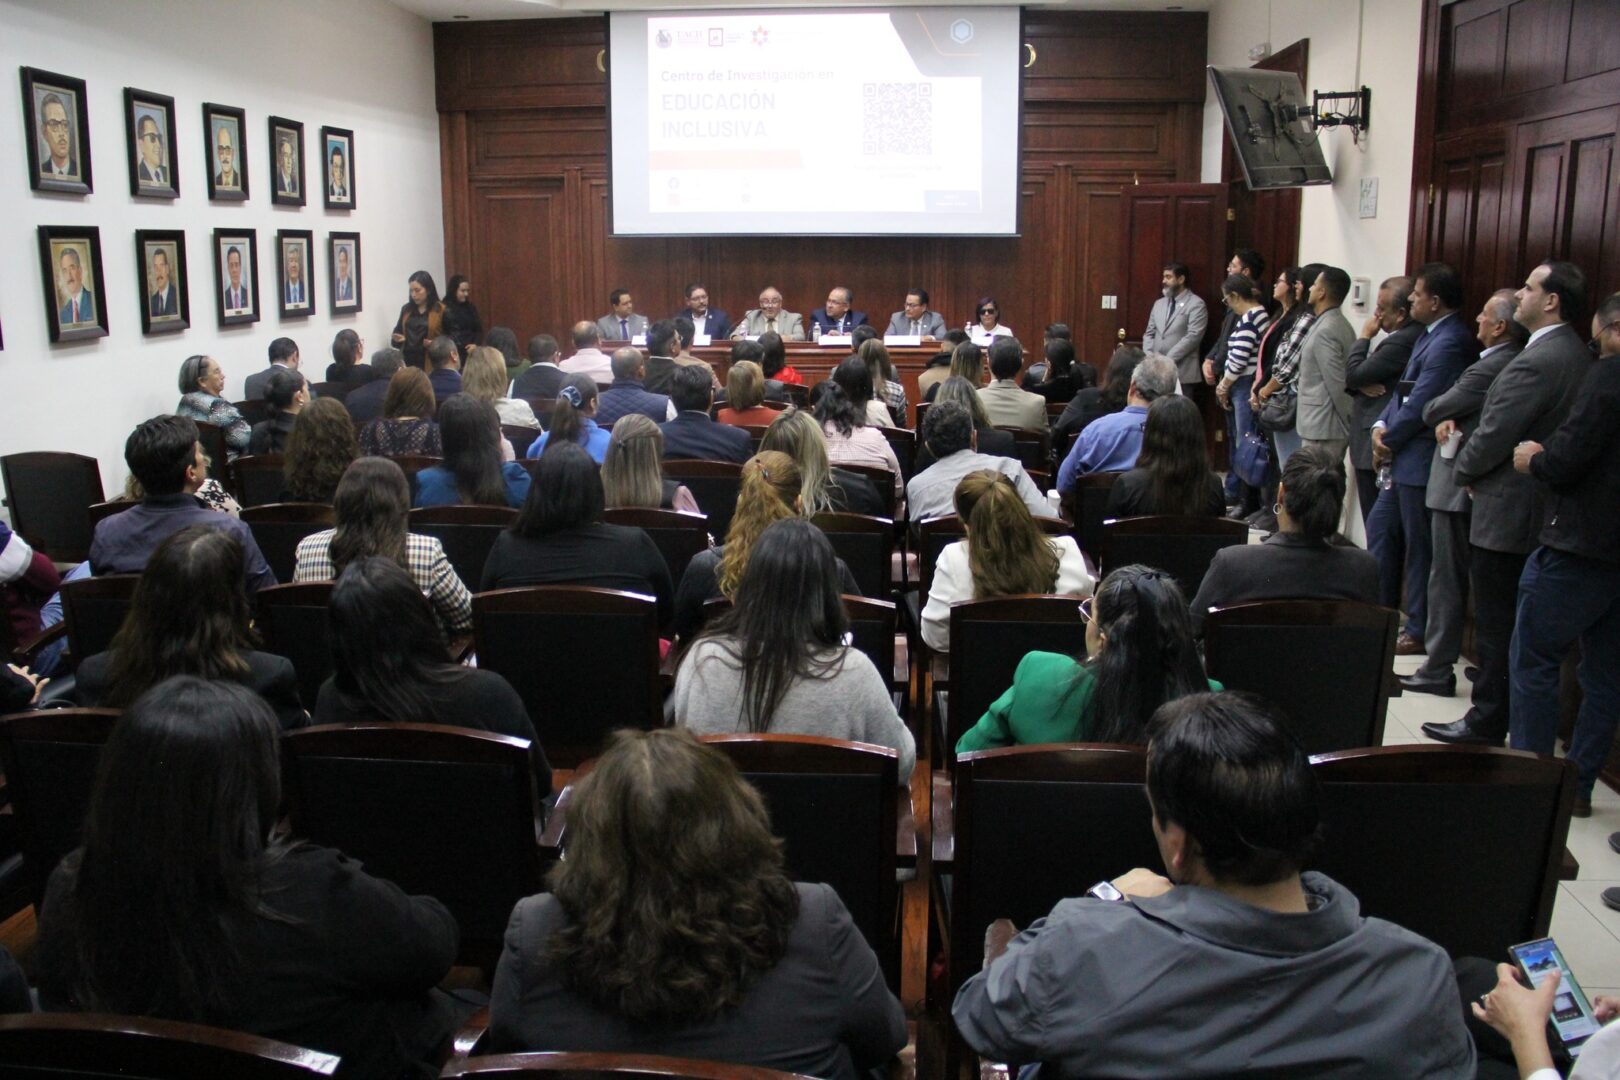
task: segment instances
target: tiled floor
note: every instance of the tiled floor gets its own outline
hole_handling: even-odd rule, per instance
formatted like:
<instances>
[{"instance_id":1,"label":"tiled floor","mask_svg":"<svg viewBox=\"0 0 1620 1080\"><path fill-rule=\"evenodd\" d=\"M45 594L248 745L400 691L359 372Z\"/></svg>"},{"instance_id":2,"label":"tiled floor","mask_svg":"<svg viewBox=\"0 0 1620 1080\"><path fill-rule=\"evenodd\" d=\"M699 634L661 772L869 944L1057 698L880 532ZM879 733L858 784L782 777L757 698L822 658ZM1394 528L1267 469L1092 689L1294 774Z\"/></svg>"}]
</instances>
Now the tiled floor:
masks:
<instances>
[{"instance_id":1,"label":"tiled floor","mask_svg":"<svg viewBox=\"0 0 1620 1080\"><path fill-rule=\"evenodd\" d=\"M1620 913L1604 906L1599 895L1609 886L1620 885L1620 856L1608 847L1608 835L1620 830L1620 795L1600 782L1593 795L1594 813L1589 819L1572 819L1568 847L1580 865L1579 880L1560 883L1552 919L1552 932L1583 988L1592 993L1620 996ZM1460 718L1468 708L1468 685L1458 664L1458 695L1451 699L1411 693L1391 700L1385 740L1386 745L1430 742L1421 733L1422 722L1449 722ZM1396 672L1407 675L1418 668L1422 657L1403 657L1396 660Z\"/></svg>"}]
</instances>

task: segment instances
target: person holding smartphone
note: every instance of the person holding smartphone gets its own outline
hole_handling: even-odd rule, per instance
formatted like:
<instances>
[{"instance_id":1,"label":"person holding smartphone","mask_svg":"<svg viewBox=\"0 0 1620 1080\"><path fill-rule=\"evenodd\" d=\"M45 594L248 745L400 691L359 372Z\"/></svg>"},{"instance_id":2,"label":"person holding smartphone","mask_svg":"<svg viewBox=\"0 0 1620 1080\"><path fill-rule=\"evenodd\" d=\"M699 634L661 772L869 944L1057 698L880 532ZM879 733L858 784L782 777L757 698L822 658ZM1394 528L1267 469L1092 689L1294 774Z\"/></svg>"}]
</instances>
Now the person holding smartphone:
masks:
<instances>
[{"instance_id":1,"label":"person holding smartphone","mask_svg":"<svg viewBox=\"0 0 1620 1080\"><path fill-rule=\"evenodd\" d=\"M1521 1080L1559 1080L1547 1028L1561 993L1584 1002L1584 996L1572 979L1565 987L1560 969L1549 970L1536 986L1525 986L1515 965L1503 963L1497 965L1498 981L1494 987L1471 1004L1473 1015L1508 1039ZM1620 1015L1620 999L1600 995L1593 999L1591 1013L1602 1028L1569 1049L1579 1057L1568 1075L1571 1080L1606 1080L1620 1075L1620 1026L1610 1022Z\"/></svg>"}]
</instances>

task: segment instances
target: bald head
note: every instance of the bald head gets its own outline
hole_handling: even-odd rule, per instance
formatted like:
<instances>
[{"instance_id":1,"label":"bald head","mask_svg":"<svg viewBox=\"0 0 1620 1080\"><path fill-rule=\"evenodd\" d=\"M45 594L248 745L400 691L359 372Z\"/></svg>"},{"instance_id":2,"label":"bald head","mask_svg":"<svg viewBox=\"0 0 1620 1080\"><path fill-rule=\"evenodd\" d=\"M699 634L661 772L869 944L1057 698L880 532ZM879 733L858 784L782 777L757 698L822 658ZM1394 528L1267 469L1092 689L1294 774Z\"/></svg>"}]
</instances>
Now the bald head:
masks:
<instances>
[{"instance_id":1,"label":"bald head","mask_svg":"<svg viewBox=\"0 0 1620 1080\"><path fill-rule=\"evenodd\" d=\"M571 332L575 348L579 349L596 347L600 342L600 332L593 321L581 321L574 325Z\"/></svg>"},{"instance_id":2,"label":"bald head","mask_svg":"<svg viewBox=\"0 0 1620 1080\"><path fill-rule=\"evenodd\" d=\"M616 350L611 356L611 370L615 379L631 379L638 380L643 377L645 361L642 353L635 347L626 346Z\"/></svg>"}]
</instances>

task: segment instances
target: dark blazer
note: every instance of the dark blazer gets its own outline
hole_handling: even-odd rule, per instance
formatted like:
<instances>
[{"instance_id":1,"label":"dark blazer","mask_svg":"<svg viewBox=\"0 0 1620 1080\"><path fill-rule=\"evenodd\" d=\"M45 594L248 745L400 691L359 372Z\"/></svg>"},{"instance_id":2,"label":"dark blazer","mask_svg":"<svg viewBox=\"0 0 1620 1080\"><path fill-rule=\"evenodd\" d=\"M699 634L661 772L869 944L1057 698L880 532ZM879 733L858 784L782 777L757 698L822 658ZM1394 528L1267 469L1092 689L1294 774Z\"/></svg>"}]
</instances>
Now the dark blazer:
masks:
<instances>
[{"instance_id":1,"label":"dark blazer","mask_svg":"<svg viewBox=\"0 0 1620 1080\"><path fill-rule=\"evenodd\" d=\"M558 900L548 892L520 901L513 913L491 992L489 1039L492 1053L532 1050L625 1052L672 1055L748 1065L834 1080L852 1080L895 1055L906 1043L905 1013L884 982L876 958L830 885L799 883L799 913L782 958L748 987L741 1002L712 1019L679 1025L638 1024L597 1007L567 985L557 966L544 962L551 938L569 919Z\"/></svg>"},{"instance_id":2,"label":"dark blazer","mask_svg":"<svg viewBox=\"0 0 1620 1080\"><path fill-rule=\"evenodd\" d=\"M447 367L434 369L429 372L429 379L434 391L436 404L441 404L448 398L462 392L460 371Z\"/></svg>"},{"instance_id":3,"label":"dark blazer","mask_svg":"<svg viewBox=\"0 0 1620 1080\"><path fill-rule=\"evenodd\" d=\"M1423 410L1423 422L1431 428L1446 420L1454 420L1465 440L1475 427L1490 386L1503 369L1520 352L1520 346L1510 341L1496 346L1469 366L1450 389L1430 400ZM1460 514L1470 509L1470 501L1466 492L1454 480L1455 455L1449 461L1437 451L1432 459L1426 494L1426 508Z\"/></svg>"},{"instance_id":4,"label":"dark blazer","mask_svg":"<svg viewBox=\"0 0 1620 1080\"><path fill-rule=\"evenodd\" d=\"M243 383L243 400L258 400L263 398L270 376L279 368L285 368L289 366L273 364L264 369L249 375Z\"/></svg>"},{"instance_id":5,"label":"dark blazer","mask_svg":"<svg viewBox=\"0 0 1620 1080\"><path fill-rule=\"evenodd\" d=\"M672 389L674 373L678 365L672 357L665 356L649 355L645 364L643 382L644 389L651 393L668 395Z\"/></svg>"},{"instance_id":6,"label":"dark blazer","mask_svg":"<svg viewBox=\"0 0 1620 1080\"><path fill-rule=\"evenodd\" d=\"M291 662L279 655L252 650L243 655L250 669L241 683L265 699L274 711L283 730L292 730L307 725L308 719L300 699L296 673ZM95 707L101 703L110 689L108 679L113 654L109 651L86 657L77 667L75 697L79 704L86 707Z\"/></svg>"},{"instance_id":7,"label":"dark blazer","mask_svg":"<svg viewBox=\"0 0 1620 1080\"><path fill-rule=\"evenodd\" d=\"M824 307L813 311L809 315L811 323L820 327L822 334L836 332L836 325L838 321L831 318ZM867 313L851 309L843 317L843 332L847 333L852 332L854 328L863 325L870 325Z\"/></svg>"},{"instance_id":8,"label":"dark blazer","mask_svg":"<svg viewBox=\"0 0 1620 1080\"><path fill-rule=\"evenodd\" d=\"M729 315L721 309L711 306L707 310L707 317L705 321L706 331L710 338L714 340L723 340L728 337L733 327L733 323ZM672 321L683 318L692 319L691 312L684 307L668 317Z\"/></svg>"},{"instance_id":9,"label":"dark blazer","mask_svg":"<svg viewBox=\"0 0 1620 1080\"><path fill-rule=\"evenodd\" d=\"M1261 544L1231 546L1218 551L1189 610L1196 633L1202 633L1204 618L1210 608L1273 599L1344 599L1378 603L1379 595L1377 558L1361 548L1308 540L1294 534L1277 532Z\"/></svg>"},{"instance_id":10,"label":"dark blazer","mask_svg":"<svg viewBox=\"0 0 1620 1080\"><path fill-rule=\"evenodd\" d=\"M1513 470L1513 449L1522 441L1544 442L1564 423L1579 393L1580 384L1592 362L1591 354L1575 329L1563 323L1529 345L1507 364L1489 388L1478 425L1455 457L1455 482L1473 490L1470 542L1489 551L1527 555L1537 545L1540 532L1547 521L1548 492L1544 484Z\"/></svg>"},{"instance_id":11,"label":"dark blazer","mask_svg":"<svg viewBox=\"0 0 1620 1080\"><path fill-rule=\"evenodd\" d=\"M328 365L325 375L325 381L346 384L352 387L358 387L379 379L371 365L366 363L357 363L345 366L334 363ZM388 380L383 379L384 385Z\"/></svg>"},{"instance_id":12,"label":"dark blazer","mask_svg":"<svg viewBox=\"0 0 1620 1080\"><path fill-rule=\"evenodd\" d=\"M676 418L659 425L665 439L664 458L669 459L699 459L745 463L752 455L752 444L747 432L735 426L716 423L705 412L683 411Z\"/></svg>"},{"instance_id":13,"label":"dark blazer","mask_svg":"<svg viewBox=\"0 0 1620 1080\"><path fill-rule=\"evenodd\" d=\"M506 531L500 532L486 560L478 590L553 584L617 589L655 597L660 626L669 624L675 591L666 562L650 536L642 529L597 522L531 539Z\"/></svg>"},{"instance_id":14,"label":"dark blazer","mask_svg":"<svg viewBox=\"0 0 1620 1080\"><path fill-rule=\"evenodd\" d=\"M352 389L343 399L343 404L349 413L357 428L381 416L390 379L378 378Z\"/></svg>"},{"instance_id":15,"label":"dark blazer","mask_svg":"<svg viewBox=\"0 0 1620 1080\"><path fill-rule=\"evenodd\" d=\"M1531 475L1551 489L1549 520L1539 537L1545 547L1610 564L1620 563L1620 356L1610 356L1592 364L1566 422L1546 441L1543 451L1531 459Z\"/></svg>"},{"instance_id":16,"label":"dark blazer","mask_svg":"<svg viewBox=\"0 0 1620 1080\"><path fill-rule=\"evenodd\" d=\"M253 425L249 445L249 454L271 454L284 452L286 444L296 420L296 414L282 410L266 420Z\"/></svg>"},{"instance_id":17,"label":"dark blazer","mask_svg":"<svg viewBox=\"0 0 1620 1080\"><path fill-rule=\"evenodd\" d=\"M1387 425L1383 437L1385 446L1393 452L1393 477L1396 483L1419 487L1427 485L1435 444L1431 428L1422 422L1423 407L1437 395L1447 390L1478 355L1477 342L1460 314L1454 312L1416 341L1401 380L1415 383L1409 395L1391 394L1379 418Z\"/></svg>"},{"instance_id":18,"label":"dark blazer","mask_svg":"<svg viewBox=\"0 0 1620 1080\"><path fill-rule=\"evenodd\" d=\"M1101 400L1102 388L1098 386L1080 388L1076 391L1058 420L1051 425L1051 432L1054 448L1060 448L1063 438L1069 434L1081 431L1092 422L1108 412Z\"/></svg>"},{"instance_id":19,"label":"dark blazer","mask_svg":"<svg viewBox=\"0 0 1620 1080\"><path fill-rule=\"evenodd\" d=\"M557 365L548 363L540 365L532 365L515 379L510 397L520 399L538 397L555 398L567 376Z\"/></svg>"},{"instance_id":20,"label":"dark blazer","mask_svg":"<svg viewBox=\"0 0 1620 1080\"><path fill-rule=\"evenodd\" d=\"M1370 436L1370 429L1388 403L1402 372L1406 369L1415 342L1425 331L1423 324L1409 321L1385 337L1376 348L1371 348L1371 339L1358 338L1351 347L1346 362L1346 389L1352 393L1352 414L1349 450L1353 467L1362 470L1373 470ZM1383 387L1385 392L1374 397L1358 392L1375 385Z\"/></svg>"},{"instance_id":21,"label":"dark blazer","mask_svg":"<svg viewBox=\"0 0 1620 1080\"><path fill-rule=\"evenodd\" d=\"M1133 468L1117 478L1110 489L1105 511L1105 518L1119 518L1145 516L1166 513L1154 504L1150 470L1143 468ZM1224 514L1226 505L1221 480L1215 473L1209 473L1206 482L1205 502L1200 516L1220 517Z\"/></svg>"},{"instance_id":22,"label":"dark blazer","mask_svg":"<svg viewBox=\"0 0 1620 1080\"><path fill-rule=\"evenodd\" d=\"M179 313L176 285L171 281L170 285L161 293L149 294L149 315L154 316L171 316Z\"/></svg>"}]
</instances>

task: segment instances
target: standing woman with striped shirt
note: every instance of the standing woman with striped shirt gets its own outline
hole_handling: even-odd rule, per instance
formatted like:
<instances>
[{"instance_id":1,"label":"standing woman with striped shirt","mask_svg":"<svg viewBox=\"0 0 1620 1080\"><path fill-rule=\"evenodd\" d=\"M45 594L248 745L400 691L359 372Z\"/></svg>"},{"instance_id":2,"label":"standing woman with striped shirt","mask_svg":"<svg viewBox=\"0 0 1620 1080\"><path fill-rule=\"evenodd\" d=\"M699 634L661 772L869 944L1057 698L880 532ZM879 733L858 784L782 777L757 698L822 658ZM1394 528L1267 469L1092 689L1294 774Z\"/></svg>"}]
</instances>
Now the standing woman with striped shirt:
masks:
<instances>
[{"instance_id":1,"label":"standing woman with striped shirt","mask_svg":"<svg viewBox=\"0 0 1620 1080\"><path fill-rule=\"evenodd\" d=\"M1259 287L1245 274L1231 274L1223 282L1223 293L1227 307L1238 317L1227 340L1224 369L1215 389L1222 408L1233 414L1230 445L1235 446L1254 425L1250 401L1253 389L1259 345L1269 321L1269 314L1262 301ZM1258 507L1258 490L1240 481L1240 512L1246 513Z\"/></svg>"}]
</instances>

